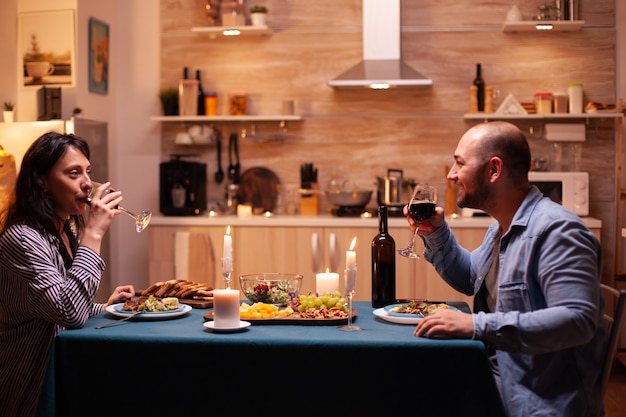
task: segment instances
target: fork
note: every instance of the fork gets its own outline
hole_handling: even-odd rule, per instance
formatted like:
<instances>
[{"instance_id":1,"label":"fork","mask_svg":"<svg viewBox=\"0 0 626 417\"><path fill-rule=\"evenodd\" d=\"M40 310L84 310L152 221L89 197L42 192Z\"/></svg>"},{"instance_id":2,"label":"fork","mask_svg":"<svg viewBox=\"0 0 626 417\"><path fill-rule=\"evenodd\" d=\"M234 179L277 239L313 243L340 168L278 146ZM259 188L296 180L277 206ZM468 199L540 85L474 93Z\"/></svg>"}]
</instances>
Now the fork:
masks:
<instances>
[{"instance_id":1,"label":"fork","mask_svg":"<svg viewBox=\"0 0 626 417\"><path fill-rule=\"evenodd\" d=\"M117 324L124 321L129 320L134 317L142 313L141 311L134 311L133 313L128 316L121 319L101 325L97 326L96 329L99 329L109 327Z\"/></svg>"}]
</instances>

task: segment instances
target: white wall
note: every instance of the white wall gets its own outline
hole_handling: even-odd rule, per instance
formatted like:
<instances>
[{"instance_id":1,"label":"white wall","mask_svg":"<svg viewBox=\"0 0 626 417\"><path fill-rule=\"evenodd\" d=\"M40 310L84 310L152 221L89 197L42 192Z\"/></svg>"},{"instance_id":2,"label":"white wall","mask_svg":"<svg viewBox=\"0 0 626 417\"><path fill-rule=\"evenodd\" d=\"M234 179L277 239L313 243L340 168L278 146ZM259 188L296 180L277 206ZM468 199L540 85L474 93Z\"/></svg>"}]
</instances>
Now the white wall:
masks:
<instances>
[{"instance_id":1,"label":"white wall","mask_svg":"<svg viewBox=\"0 0 626 417\"><path fill-rule=\"evenodd\" d=\"M107 122L109 134L109 165L110 179L115 187L123 191L125 208L138 211L148 208L158 214L158 165L160 161L160 132L158 124L150 121L150 116L159 114L158 90L160 77L159 2L152 0L110 0L103 3L90 0L3 0L0 4L0 35L4 41L0 45L0 100L17 102L17 118L21 121L34 120L32 107L35 103L32 90L27 91L17 85L17 12L74 9L76 22L76 87L63 89L63 117L67 119L74 107L81 107L85 118ZM138 289L147 286L148 246L148 233L135 233L132 219L122 215L113 224L110 231L112 248L109 263L112 286L132 282ZM88 23L90 16L110 24L110 76L107 96L88 92ZM103 288L103 292L110 292L110 288Z\"/></svg>"}]
</instances>

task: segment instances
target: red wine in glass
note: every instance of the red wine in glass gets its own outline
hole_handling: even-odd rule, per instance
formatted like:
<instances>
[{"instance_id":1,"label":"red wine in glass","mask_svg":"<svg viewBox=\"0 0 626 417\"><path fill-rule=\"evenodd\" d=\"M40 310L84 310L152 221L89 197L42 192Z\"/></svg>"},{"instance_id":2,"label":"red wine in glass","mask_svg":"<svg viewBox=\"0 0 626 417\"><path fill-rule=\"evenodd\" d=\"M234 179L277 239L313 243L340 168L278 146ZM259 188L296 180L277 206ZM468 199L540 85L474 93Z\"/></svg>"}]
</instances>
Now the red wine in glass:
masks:
<instances>
[{"instance_id":1,"label":"red wine in glass","mask_svg":"<svg viewBox=\"0 0 626 417\"><path fill-rule=\"evenodd\" d=\"M435 209L436 205L434 202L426 201L414 201L409 205L409 211L412 217L418 222L429 217L433 216L435 213Z\"/></svg>"}]
</instances>

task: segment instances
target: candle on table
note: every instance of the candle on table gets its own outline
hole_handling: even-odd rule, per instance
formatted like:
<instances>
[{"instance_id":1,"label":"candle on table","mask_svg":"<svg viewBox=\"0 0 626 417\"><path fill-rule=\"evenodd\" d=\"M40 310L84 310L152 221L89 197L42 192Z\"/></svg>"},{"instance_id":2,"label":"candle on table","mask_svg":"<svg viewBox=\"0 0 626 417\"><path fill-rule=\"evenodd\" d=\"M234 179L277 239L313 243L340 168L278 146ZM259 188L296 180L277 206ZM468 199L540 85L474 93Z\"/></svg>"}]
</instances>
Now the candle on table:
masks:
<instances>
[{"instance_id":1,"label":"candle on table","mask_svg":"<svg viewBox=\"0 0 626 417\"><path fill-rule=\"evenodd\" d=\"M339 274L330 272L327 267L326 273L320 273L316 274L316 292L320 295L327 292L332 293L339 290Z\"/></svg>"},{"instance_id":2,"label":"candle on table","mask_svg":"<svg viewBox=\"0 0 626 417\"><path fill-rule=\"evenodd\" d=\"M350 248L346 253L346 269L350 270L355 269L356 269L356 253L354 250L356 243L356 237L354 237L351 243Z\"/></svg>"},{"instance_id":3,"label":"candle on table","mask_svg":"<svg viewBox=\"0 0 626 417\"><path fill-rule=\"evenodd\" d=\"M223 274L230 274L232 271L232 237L230 234L230 225L229 225L224 236L224 243L222 264Z\"/></svg>"},{"instance_id":4,"label":"candle on table","mask_svg":"<svg viewBox=\"0 0 626 417\"><path fill-rule=\"evenodd\" d=\"M229 288L225 289L213 289L213 299L214 325L217 329L219 327L226 328L234 328L239 326L240 320L240 294L239 290L232 290Z\"/></svg>"}]
</instances>

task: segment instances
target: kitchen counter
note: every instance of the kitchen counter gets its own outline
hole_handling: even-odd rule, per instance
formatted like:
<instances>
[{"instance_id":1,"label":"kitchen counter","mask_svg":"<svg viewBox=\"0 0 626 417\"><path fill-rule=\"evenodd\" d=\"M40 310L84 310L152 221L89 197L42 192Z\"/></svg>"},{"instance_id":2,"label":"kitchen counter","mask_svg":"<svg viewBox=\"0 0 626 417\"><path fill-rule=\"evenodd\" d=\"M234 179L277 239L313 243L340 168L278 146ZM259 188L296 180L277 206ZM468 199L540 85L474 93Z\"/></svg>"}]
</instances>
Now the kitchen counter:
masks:
<instances>
[{"instance_id":1,"label":"kitchen counter","mask_svg":"<svg viewBox=\"0 0 626 417\"><path fill-rule=\"evenodd\" d=\"M376 217L367 218L353 217L340 217L329 215L310 216L294 215L279 215L268 217L260 215L241 217L224 215L216 216L201 215L188 217L164 216L153 216L150 225L167 226L243 226L258 227L262 226L289 227L332 227L377 228L378 221ZM455 219L449 219L449 223L452 228L487 228L494 220L490 217L460 217ZM389 217L389 227L408 227L407 219L401 217ZM583 222L591 229L598 229L602 227L601 220L589 217L583 217Z\"/></svg>"}]
</instances>

